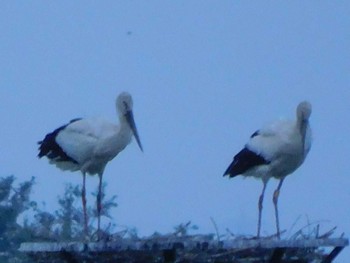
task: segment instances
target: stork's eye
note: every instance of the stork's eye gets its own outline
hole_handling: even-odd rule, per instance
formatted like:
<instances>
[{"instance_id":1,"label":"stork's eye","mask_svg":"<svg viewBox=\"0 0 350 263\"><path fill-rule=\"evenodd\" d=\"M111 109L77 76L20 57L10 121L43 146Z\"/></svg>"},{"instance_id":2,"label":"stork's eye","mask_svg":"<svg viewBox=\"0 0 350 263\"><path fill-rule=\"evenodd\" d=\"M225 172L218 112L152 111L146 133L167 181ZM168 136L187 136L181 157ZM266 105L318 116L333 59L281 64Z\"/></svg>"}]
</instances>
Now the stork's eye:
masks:
<instances>
[{"instance_id":1,"label":"stork's eye","mask_svg":"<svg viewBox=\"0 0 350 263\"><path fill-rule=\"evenodd\" d=\"M128 105L125 100L124 102L123 100L123 103L125 110L128 110Z\"/></svg>"}]
</instances>

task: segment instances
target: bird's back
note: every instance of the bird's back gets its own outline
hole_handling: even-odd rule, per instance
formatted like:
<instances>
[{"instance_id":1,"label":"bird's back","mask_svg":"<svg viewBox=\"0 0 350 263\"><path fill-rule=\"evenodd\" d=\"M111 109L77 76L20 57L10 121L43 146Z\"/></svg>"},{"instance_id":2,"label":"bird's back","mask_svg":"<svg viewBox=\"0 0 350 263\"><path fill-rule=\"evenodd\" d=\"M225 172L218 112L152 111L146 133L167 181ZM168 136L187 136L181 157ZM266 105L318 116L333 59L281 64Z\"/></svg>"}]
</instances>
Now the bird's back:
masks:
<instances>
[{"instance_id":1,"label":"bird's back","mask_svg":"<svg viewBox=\"0 0 350 263\"><path fill-rule=\"evenodd\" d=\"M242 150L234 157L233 161L224 174L232 177L239 174L250 175L266 178L270 176L278 177L282 177L292 172L299 167L304 160L312 142L308 141L307 143L303 144L300 133L295 128L295 122L287 120L280 120L269 124L253 134L248 142ZM309 134L311 130L308 128Z\"/></svg>"},{"instance_id":2,"label":"bird's back","mask_svg":"<svg viewBox=\"0 0 350 263\"><path fill-rule=\"evenodd\" d=\"M51 163L55 164L59 168L63 170L71 170L73 171L81 169L87 162L93 160L96 149L104 139L116 133L118 127L102 119L94 118L92 119L76 119L67 124L62 126L46 136L44 140L40 142L39 153L39 157L47 156ZM104 169L104 167L108 160L100 160L97 165L95 161L95 168L92 174Z\"/></svg>"}]
</instances>

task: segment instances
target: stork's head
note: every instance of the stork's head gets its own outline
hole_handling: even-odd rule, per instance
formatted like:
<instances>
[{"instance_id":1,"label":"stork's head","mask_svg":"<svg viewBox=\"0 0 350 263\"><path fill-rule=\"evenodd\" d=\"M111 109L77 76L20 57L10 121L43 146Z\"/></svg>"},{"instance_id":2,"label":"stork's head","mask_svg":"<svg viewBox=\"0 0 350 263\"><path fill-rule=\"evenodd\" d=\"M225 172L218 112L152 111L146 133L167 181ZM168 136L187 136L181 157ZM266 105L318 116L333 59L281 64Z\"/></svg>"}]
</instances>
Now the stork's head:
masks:
<instances>
[{"instance_id":1,"label":"stork's head","mask_svg":"<svg viewBox=\"0 0 350 263\"><path fill-rule=\"evenodd\" d=\"M310 103L308 101L304 101L300 103L297 108L297 118L302 121L306 121L308 120L310 116L312 111L312 107Z\"/></svg>"},{"instance_id":2,"label":"stork's head","mask_svg":"<svg viewBox=\"0 0 350 263\"><path fill-rule=\"evenodd\" d=\"M127 124L130 128L141 150L143 152L143 148L139 137L134 119L133 113L132 108L133 110L133 101L131 95L127 92L121 92L117 98L116 103L117 110L121 120L125 120Z\"/></svg>"},{"instance_id":3,"label":"stork's head","mask_svg":"<svg viewBox=\"0 0 350 263\"><path fill-rule=\"evenodd\" d=\"M121 115L125 115L128 111L132 111L133 105L133 101L131 95L127 92L124 92L120 93L116 101L118 112Z\"/></svg>"}]
</instances>

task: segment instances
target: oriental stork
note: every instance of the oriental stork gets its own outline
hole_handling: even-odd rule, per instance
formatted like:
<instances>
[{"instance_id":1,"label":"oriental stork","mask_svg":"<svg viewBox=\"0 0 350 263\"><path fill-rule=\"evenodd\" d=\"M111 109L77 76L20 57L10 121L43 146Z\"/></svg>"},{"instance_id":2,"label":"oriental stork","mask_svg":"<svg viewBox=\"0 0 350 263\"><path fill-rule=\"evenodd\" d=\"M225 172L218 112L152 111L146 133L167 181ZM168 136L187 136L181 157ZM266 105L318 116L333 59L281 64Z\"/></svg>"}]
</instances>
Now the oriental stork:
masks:
<instances>
[{"instance_id":1,"label":"oriental stork","mask_svg":"<svg viewBox=\"0 0 350 263\"><path fill-rule=\"evenodd\" d=\"M69 123L58 128L52 132L47 134L43 140L39 142L39 158L46 156L51 164L55 165L62 170L76 171L81 170L83 177L82 196L82 200L84 219L84 228L86 236L88 235L88 223L86 207L86 190L85 186L86 174L94 175L97 174L99 178L99 184L97 198L98 236L100 232L100 218L102 206L101 207L102 176L107 163L120 153L131 141L133 134L142 152L143 150L133 117L133 101L131 96L128 92L123 92L116 98L116 107L119 118L119 125L114 124L98 118L84 119L74 119Z\"/></svg>"},{"instance_id":2,"label":"oriental stork","mask_svg":"<svg viewBox=\"0 0 350 263\"><path fill-rule=\"evenodd\" d=\"M252 134L249 141L241 151L235 155L232 162L224 173L224 176L234 177L238 175L251 176L261 179L263 183L263 187L258 204L259 213L257 231L257 237L260 238L261 219L264 195L267 183L271 177L275 178L280 180L278 186L273 195L273 201L275 213L277 233L277 237L280 238L280 234L278 208L277 203L282 184L286 176L295 171L304 161L311 147L311 130L309 124L309 120L312 110L311 103L304 101L297 106L296 113L296 120L280 120L270 124Z\"/></svg>"}]
</instances>

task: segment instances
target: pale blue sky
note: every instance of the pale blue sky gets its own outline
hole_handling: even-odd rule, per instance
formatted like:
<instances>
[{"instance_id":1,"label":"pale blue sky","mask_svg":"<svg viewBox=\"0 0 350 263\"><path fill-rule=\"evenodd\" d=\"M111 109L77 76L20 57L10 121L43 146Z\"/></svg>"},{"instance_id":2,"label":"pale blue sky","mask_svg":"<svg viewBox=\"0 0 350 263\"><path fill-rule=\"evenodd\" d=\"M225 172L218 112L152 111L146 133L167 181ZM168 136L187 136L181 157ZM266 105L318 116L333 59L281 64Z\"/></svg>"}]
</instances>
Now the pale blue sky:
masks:
<instances>
[{"instance_id":1,"label":"pale blue sky","mask_svg":"<svg viewBox=\"0 0 350 263\"><path fill-rule=\"evenodd\" d=\"M253 132L267 122L281 117L294 118L297 104L307 98L313 105L311 123L314 134L314 142L310 154L302 167L286 179L280 195L281 228L289 230L300 215L299 228L307 223L322 220L321 231L338 225L338 234L350 232L349 186L350 182L348 167L350 126L348 121L350 108L350 3L346 1L73 1L5 1L0 4L0 80L1 126L0 176L13 174L21 181L36 175L37 181L34 190L34 199L47 202L49 208L55 209L57 195L62 194L66 182L80 184L82 180L79 173L61 172L46 161L37 159L37 142L47 133L75 117L102 116L117 123L114 100L121 91L127 90L133 95L135 119L145 151L141 153L134 141L107 166L104 178L108 185L106 195L118 195L119 206L113 214L118 224L136 227L143 236L157 231L170 233L174 225L191 220L199 226L199 233L215 232L209 217L215 218L220 231L224 234L226 227L236 234L256 234L257 204L262 185L258 180L238 178L230 180L221 176L235 155ZM277 182L272 180L267 189L263 214L262 234L272 234L275 230L272 195ZM88 188L91 192L98 183L98 178L88 178ZM339 259L340 263L350 256L347 248Z\"/></svg>"}]
</instances>

